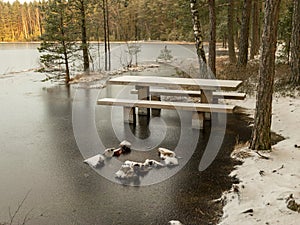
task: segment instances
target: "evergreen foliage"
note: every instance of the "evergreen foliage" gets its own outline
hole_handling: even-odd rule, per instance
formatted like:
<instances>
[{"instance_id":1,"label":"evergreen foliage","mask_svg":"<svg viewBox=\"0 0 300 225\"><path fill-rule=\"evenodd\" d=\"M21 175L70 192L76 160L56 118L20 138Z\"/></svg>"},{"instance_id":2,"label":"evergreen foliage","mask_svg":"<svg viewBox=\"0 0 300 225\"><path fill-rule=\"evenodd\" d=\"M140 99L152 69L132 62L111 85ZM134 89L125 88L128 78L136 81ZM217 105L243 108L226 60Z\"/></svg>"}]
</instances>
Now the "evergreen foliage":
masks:
<instances>
[{"instance_id":1,"label":"evergreen foliage","mask_svg":"<svg viewBox=\"0 0 300 225\"><path fill-rule=\"evenodd\" d=\"M168 61L172 60L173 56L171 54L172 51L167 48L167 45L165 45L164 50L163 48L160 52L160 54L157 58L158 61L168 62Z\"/></svg>"},{"instance_id":2,"label":"evergreen foliage","mask_svg":"<svg viewBox=\"0 0 300 225\"><path fill-rule=\"evenodd\" d=\"M185 0L153 0L108 0L109 12L110 36L110 41L150 40L181 41L193 41L193 26L191 21L190 6L190 2ZM33 41L38 40L43 31L43 24L45 24L43 10L48 5L46 0L24 3L16 2L12 3L0 1L0 41ZM90 41L104 40L101 1L93 0L82 0L86 7L86 21L87 35ZM216 0L217 34L217 41L222 41L226 44L227 31L226 24L227 18L228 0ZM286 41L291 32L291 13L292 1L287 0L282 2L279 26L279 40ZM208 6L206 1L198 1L199 14L204 41L209 39L209 15ZM238 30L240 26L242 7L241 1L235 1L234 16L234 28L238 36ZM77 40L81 40L80 24L77 8L74 12L72 23L77 25L76 31L77 35ZM81 0L72 0L69 2L80 2ZM259 1L262 6L263 2Z\"/></svg>"},{"instance_id":3,"label":"evergreen foliage","mask_svg":"<svg viewBox=\"0 0 300 225\"><path fill-rule=\"evenodd\" d=\"M70 61L74 55L78 50L78 48L75 42L75 35L74 30L72 24L72 13L66 0L49 0L46 8L45 6L45 15L44 22L45 22L43 35L41 37L42 42L39 51L42 53L40 59L41 63L45 65L50 71L61 70L65 71L65 78L67 83L70 78L70 71L69 67ZM64 65L64 69L61 68L61 65Z\"/></svg>"}]
</instances>

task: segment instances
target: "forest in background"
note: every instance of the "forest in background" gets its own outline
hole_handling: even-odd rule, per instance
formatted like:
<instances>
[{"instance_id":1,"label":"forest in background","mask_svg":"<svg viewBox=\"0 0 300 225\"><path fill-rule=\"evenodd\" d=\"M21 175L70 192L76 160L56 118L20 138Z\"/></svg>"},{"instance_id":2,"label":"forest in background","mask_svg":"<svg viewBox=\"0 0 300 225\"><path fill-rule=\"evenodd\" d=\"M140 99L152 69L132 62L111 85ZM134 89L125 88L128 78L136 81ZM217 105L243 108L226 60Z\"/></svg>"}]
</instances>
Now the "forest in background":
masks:
<instances>
[{"instance_id":1,"label":"forest in background","mask_svg":"<svg viewBox=\"0 0 300 225\"><path fill-rule=\"evenodd\" d=\"M108 0L108 4L110 36L111 41L142 40L193 40L192 26L189 8L189 1L180 0L175 2L170 0L165 1L159 0L155 1L145 0L131 0L126 1ZM47 1L36 1L22 4L17 1L11 4L0 0L0 41L4 42L17 41L39 41L39 37L43 34L45 11L47 7ZM83 0L86 7L86 17L88 36L90 41L103 40L104 36L103 31L103 4L102 0ZM74 16L74 23L81 18Z\"/></svg>"},{"instance_id":2,"label":"forest in background","mask_svg":"<svg viewBox=\"0 0 300 225\"><path fill-rule=\"evenodd\" d=\"M109 37L111 41L150 40L175 41L194 41L192 18L190 11L190 0L157 0L153 1L149 0L105 0L107 3L107 8L109 31ZM23 41L40 41L40 37L43 33L45 24L44 19L47 6L47 1L36 1L22 4L17 1L12 3L0 1L0 41L4 42ZM236 0L232 1L224 0L215 0L216 26L216 37L217 41L227 43L228 29L227 25L228 17L228 2L233 2L233 10L230 12L233 19L233 26L236 44L239 37L242 19L243 0ZM86 21L88 41L104 41L103 0L80 0L85 4L86 12ZM278 39L289 43L292 27L292 18L293 0L286 0L281 3L280 17ZM209 13L209 5L207 0L197 1L202 32L204 40L208 40L210 32ZM264 1L260 0L254 0L258 5L252 5L252 13L258 15L259 25L256 25L255 16L250 16L250 33L256 32L260 36L262 24ZM73 22L77 24L80 19L74 13ZM73 32L78 34L77 39L80 40L80 27L78 27L78 32Z\"/></svg>"}]
</instances>

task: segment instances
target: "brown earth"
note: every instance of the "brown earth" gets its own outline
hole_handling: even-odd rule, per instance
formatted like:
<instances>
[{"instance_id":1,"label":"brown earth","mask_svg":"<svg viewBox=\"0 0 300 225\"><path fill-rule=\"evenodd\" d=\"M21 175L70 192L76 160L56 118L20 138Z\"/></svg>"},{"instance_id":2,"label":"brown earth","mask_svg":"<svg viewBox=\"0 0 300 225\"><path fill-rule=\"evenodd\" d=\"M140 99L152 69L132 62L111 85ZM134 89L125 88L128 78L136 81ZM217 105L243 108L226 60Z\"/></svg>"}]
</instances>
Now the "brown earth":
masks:
<instances>
[{"instance_id":1,"label":"brown earth","mask_svg":"<svg viewBox=\"0 0 300 225\"><path fill-rule=\"evenodd\" d=\"M259 60L250 60L245 68L238 67L234 64L230 64L228 56L221 56L216 58L216 67L217 75L216 73L217 78L222 79L238 79L244 81L243 85L239 90L245 92L250 95L253 94L256 89L256 86L258 82L259 66ZM290 95L295 89L288 84L288 79L291 74L290 66L286 64L276 64L275 71L275 81L274 88L275 92L283 95L287 95L287 91Z\"/></svg>"}]
</instances>

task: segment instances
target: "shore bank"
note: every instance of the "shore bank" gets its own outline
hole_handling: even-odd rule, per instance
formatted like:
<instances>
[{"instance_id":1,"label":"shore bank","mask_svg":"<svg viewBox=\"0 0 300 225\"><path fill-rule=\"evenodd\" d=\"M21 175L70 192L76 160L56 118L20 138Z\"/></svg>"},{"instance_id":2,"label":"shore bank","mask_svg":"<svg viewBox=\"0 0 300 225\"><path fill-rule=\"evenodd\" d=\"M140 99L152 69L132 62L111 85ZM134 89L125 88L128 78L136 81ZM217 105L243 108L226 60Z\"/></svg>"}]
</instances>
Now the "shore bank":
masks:
<instances>
[{"instance_id":1,"label":"shore bank","mask_svg":"<svg viewBox=\"0 0 300 225\"><path fill-rule=\"evenodd\" d=\"M246 225L261 224L277 224L294 225L299 224L299 213L288 208L289 195L293 197L297 205L300 203L300 168L299 164L300 158L300 148L294 147L300 145L300 138L298 128L300 121L300 97L292 98L275 97L273 102L272 130L286 139L281 141L273 146L271 152L260 152L265 158L248 149L248 146L237 146L231 157L244 161L242 165L236 166L236 169L230 174L240 180L240 183L233 186L231 190L223 194L222 199L226 203L223 209L224 213L219 225L227 225L242 224ZM255 98L251 97L244 101L236 103L242 107L247 108L249 113L253 118L255 106Z\"/></svg>"}]
</instances>

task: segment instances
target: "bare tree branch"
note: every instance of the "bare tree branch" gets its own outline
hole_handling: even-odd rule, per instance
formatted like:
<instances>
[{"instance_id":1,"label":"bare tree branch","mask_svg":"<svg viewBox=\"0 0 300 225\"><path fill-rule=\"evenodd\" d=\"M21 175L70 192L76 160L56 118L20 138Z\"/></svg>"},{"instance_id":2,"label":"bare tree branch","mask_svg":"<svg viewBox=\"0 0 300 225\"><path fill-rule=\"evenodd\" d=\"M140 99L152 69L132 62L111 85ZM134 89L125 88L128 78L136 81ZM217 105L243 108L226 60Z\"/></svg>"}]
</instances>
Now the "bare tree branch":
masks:
<instances>
[{"instance_id":1,"label":"bare tree branch","mask_svg":"<svg viewBox=\"0 0 300 225\"><path fill-rule=\"evenodd\" d=\"M22 201L21 201L13 214L11 214L10 207L9 208L9 214L10 220L9 225L12 225L14 220L16 216L19 212L25 201L28 197L31 191L30 189L26 194Z\"/></svg>"}]
</instances>

